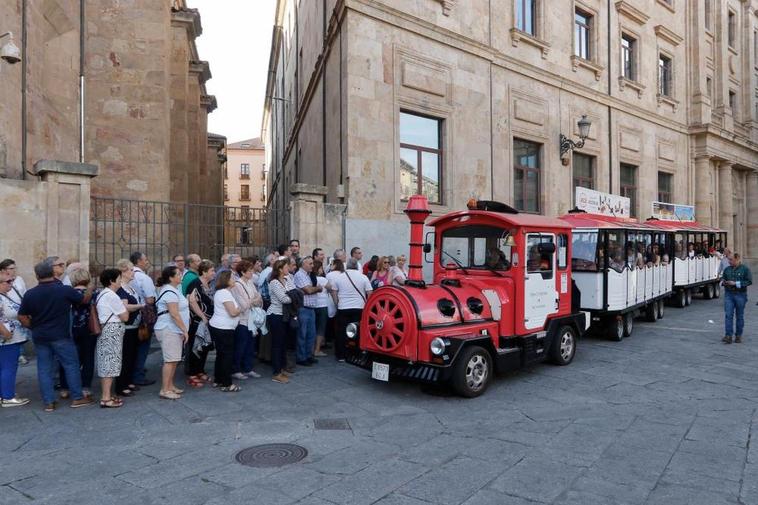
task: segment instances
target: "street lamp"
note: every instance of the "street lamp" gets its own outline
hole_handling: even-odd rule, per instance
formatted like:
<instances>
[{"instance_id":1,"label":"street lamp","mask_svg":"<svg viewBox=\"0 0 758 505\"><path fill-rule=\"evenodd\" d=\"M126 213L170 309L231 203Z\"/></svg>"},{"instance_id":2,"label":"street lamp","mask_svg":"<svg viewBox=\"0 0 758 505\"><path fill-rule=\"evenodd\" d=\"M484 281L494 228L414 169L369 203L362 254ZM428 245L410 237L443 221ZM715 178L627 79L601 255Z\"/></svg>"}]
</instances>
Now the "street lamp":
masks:
<instances>
[{"instance_id":1,"label":"street lamp","mask_svg":"<svg viewBox=\"0 0 758 505\"><path fill-rule=\"evenodd\" d=\"M586 138L588 137L591 125L591 122L586 115L582 115L581 119L577 123L579 130L579 135L580 139L579 142L575 142L564 135L560 133L560 155L562 159L571 150L577 148L581 148L584 146Z\"/></svg>"},{"instance_id":2,"label":"street lamp","mask_svg":"<svg viewBox=\"0 0 758 505\"><path fill-rule=\"evenodd\" d=\"M8 36L10 40L4 45L0 49L0 58L10 64L15 64L21 61L21 52L19 48L15 44L13 40L13 33L9 31L0 35L0 40Z\"/></svg>"}]
</instances>

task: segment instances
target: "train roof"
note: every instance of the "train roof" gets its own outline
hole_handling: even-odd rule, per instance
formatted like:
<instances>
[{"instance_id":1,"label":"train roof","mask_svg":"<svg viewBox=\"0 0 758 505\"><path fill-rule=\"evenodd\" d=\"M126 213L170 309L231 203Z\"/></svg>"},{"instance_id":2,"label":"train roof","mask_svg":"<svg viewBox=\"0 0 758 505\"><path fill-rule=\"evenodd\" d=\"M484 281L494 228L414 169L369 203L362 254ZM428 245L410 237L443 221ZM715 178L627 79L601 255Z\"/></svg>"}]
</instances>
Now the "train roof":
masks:
<instances>
[{"instance_id":1,"label":"train roof","mask_svg":"<svg viewBox=\"0 0 758 505\"><path fill-rule=\"evenodd\" d=\"M427 224L430 226L437 226L465 217L483 217L490 221L496 222L504 226L511 227L552 228L565 229L570 229L572 225L560 219L548 217L540 215L520 213L509 213L478 210L467 210L449 213L434 219Z\"/></svg>"},{"instance_id":2,"label":"train roof","mask_svg":"<svg viewBox=\"0 0 758 505\"><path fill-rule=\"evenodd\" d=\"M673 231L707 232L724 232L724 230L702 224L696 221L682 221L662 220L654 218L649 218L646 222L651 225Z\"/></svg>"},{"instance_id":3,"label":"train roof","mask_svg":"<svg viewBox=\"0 0 758 505\"><path fill-rule=\"evenodd\" d=\"M620 229L646 231L657 231L660 229L647 223L641 223L635 219L618 217L596 214L591 214L583 212L577 212L561 216L560 219L570 224L572 228L610 229Z\"/></svg>"}]
</instances>

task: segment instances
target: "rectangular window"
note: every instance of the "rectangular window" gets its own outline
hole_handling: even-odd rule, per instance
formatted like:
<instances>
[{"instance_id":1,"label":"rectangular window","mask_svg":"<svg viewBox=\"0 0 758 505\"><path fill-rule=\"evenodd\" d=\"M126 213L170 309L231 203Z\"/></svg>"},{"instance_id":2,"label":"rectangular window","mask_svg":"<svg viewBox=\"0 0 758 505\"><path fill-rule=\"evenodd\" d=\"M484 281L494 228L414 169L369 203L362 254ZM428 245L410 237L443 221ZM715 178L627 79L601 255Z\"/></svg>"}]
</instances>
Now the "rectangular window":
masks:
<instances>
[{"instance_id":1,"label":"rectangular window","mask_svg":"<svg viewBox=\"0 0 758 505\"><path fill-rule=\"evenodd\" d=\"M240 188L240 200L243 201L249 201L250 199L250 186L248 185L241 185Z\"/></svg>"},{"instance_id":2,"label":"rectangular window","mask_svg":"<svg viewBox=\"0 0 758 505\"><path fill-rule=\"evenodd\" d=\"M672 96L672 62L671 58L663 54L659 54L659 94L663 96L670 97Z\"/></svg>"},{"instance_id":3,"label":"rectangular window","mask_svg":"<svg viewBox=\"0 0 758 505\"><path fill-rule=\"evenodd\" d=\"M442 204L442 193L441 188L443 147L442 142L442 132L443 120L401 111L400 116L400 162L401 170L400 179L402 199L408 199L411 195L418 194L426 196L430 204Z\"/></svg>"},{"instance_id":4,"label":"rectangular window","mask_svg":"<svg viewBox=\"0 0 758 505\"><path fill-rule=\"evenodd\" d=\"M710 77L706 77L706 93L709 98L712 98L712 80Z\"/></svg>"},{"instance_id":5,"label":"rectangular window","mask_svg":"<svg viewBox=\"0 0 758 505\"><path fill-rule=\"evenodd\" d=\"M661 202L672 203L673 199L672 191L672 187L673 175L669 173L663 172L658 172L658 201Z\"/></svg>"},{"instance_id":6,"label":"rectangular window","mask_svg":"<svg viewBox=\"0 0 758 505\"><path fill-rule=\"evenodd\" d=\"M590 48L591 38L592 15L589 14L579 9L576 9L575 14L575 55L580 57L586 60L590 60L592 56Z\"/></svg>"},{"instance_id":7,"label":"rectangular window","mask_svg":"<svg viewBox=\"0 0 758 505\"><path fill-rule=\"evenodd\" d=\"M729 105L732 110L733 114L736 111L737 107L737 96L735 92L730 90L729 93Z\"/></svg>"},{"instance_id":8,"label":"rectangular window","mask_svg":"<svg viewBox=\"0 0 758 505\"><path fill-rule=\"evenodd\" d=\"M621 195L630 199L630 217L637 217L637 167L633 165L622 163L620 166L620 190Z\"/></svg>"},{"instance_id":9,"label":"rectangular window","mask_svg":"<svg viewBox=\"0 0 758 505\"><path fill-rule=\"evenodd\" d=\"M536 36L536 4L537 0L516 0L516 28L532 36Z\"/></svg>"},{"instance_id":10,"label":"rectangular window","mask_svg":"<svg viewBox=\"0 0 758 505\"><path fill-rule=\"evenodd\" d=\"M572 195L575 195L575 191L576 187L583 187L591 189L594 189L594 171L595 157L573 152L573 160L572 164L573 172L573 186Z\"/></svg>"},{"instance_id":11,"label":"rectangular window","mask_svg":"<svg viewBox=\"0 0 758 505\"><path fill-rule=\"evenodd\" d=\"M249 163L242 163L240 166L240 178L243 179L249 179L250 177L250 167Z\"/></svg>"},{"instance_id":12,"label":"rectangular window","mask_svg":"<svg viewBox=\"0 0 758 505\"><path fill-rule=\"evenodd\" d=\"M223 189L224 196L224 200L227 201L229 200L228 189L228 188L227 184L224 184Z\"/></svg>"},{"instance_id":13,"label":"rectangular window","mask_svg":"<svg viewBox=\"0 0 758 505\"><path fill-rule=\"evenodd\" d=\"M637 79L636 73L637 43L636 39L624 33L621 40L621 47L622 55L621 53L622 65L622 76L626 79L632 81L636 81Z\"/></svg>"},{"instance_id":14,"label":"rectangular window","mask_svg":"<svg viewBox=\"0 0 758 505\"><path fill-rule=\"evenodd\" d=\"M736 47L736 35L737 29L736 12L729 10L728 15L728 43L730 47Z\"/></svg>"},{"instance_id":15,"label":"rectangular window","mask_svg":"<svg viewBox=\"0 0 758 505\"><path fill-rule=\"evenodd\" d=\"M705 0L705 10L704 14L705 18L705 28L710 31L712 27L712 9L711 0Z\"/></svg>"},{"instance_id":16,"label":"rectangular window","mask_svg":"<svg viewBox=\"0 0 758 505\"><path fill-rule=\"evenodd\" d=\"M568 235L564 234L561 234L557 236L558 269L563 269L567 268L568 264L567 260L568 254Z\"/></svg>"},{"instance_id":17,"label":"rectangular window","mask_svg":"<svg viewBox=\"0 0 758 505\"><path fill-rule=\"evenodd\" d=\"M514 139L514 201L516 209L527 212L540 213L540 181L541 159L541 144L518 139Z\"/></svg>"},{"instance_id":18,"label":"rectangular window","mask_svg":"<svg viewBox=\"0 0 758 505\"><path fill-rule=\"evenodd\" d=\"M223 166L223 173L224 179L228 179L228 173L227 166L225 163Z\"/></svg>"}]
</instances>

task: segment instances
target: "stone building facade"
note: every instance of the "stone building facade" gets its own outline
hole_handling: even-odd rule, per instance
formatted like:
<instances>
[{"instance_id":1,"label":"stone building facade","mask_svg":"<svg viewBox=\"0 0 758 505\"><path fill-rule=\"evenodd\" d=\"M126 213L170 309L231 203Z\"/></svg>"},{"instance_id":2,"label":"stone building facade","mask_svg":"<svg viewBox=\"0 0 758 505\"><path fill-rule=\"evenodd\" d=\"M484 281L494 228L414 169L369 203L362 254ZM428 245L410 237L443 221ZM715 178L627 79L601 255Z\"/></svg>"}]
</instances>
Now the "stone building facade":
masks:
<instances>
[{"instance_id":1,"label":"stone building facade","mask_svg":"<svg viewBox=\"0 0 758 505\"><path fill-rule=\"evenodd\" d=\"M419 191L429 194L435 215L463 207L471 196L499 200L531 212L557 216L572 208L575 184L631 197L633 213L642 219L649 217L653 200L695 205L698 220L727 229L734 249L758 260L758 0L468 0L329 0L322 2L279 0L271 54L263 131L268 156L270 204L290 209L291 215L336 215L341 208L345 219L314 218L330 225L311 227L291 218L292 233L326 246L357 245L377 255L407 250L407 219L402 213L408 195ZM561 159L559 135L577 140L577 122L584 114L593 122L585 145Z\"/></svg>"},{"instance_id":2,"label":"stone building facade","mask_svg":"<svg viewBox=\"0 0 758 505\"><path fill-rule=\"evenodd\" d=\"M15 179L37 179L31 173L34 164L42 158L99 165L99 175L91 181L94 196L148 200L221 204L220 162L209 166L206 149L208 145L207 116L216 106L215 97L207 95L204 83L211 77L209 66L198 55L194 39L203 32L198 11L187 8L185 0L140 0L129 2L113 0L48 0L41 2L26 0L0 1L0 31L13 31L16 43L23 51L22 61L14 65L1 64L0 78L0 177ZM200 190L217 186L217 192Z\"/></svg>"}]
</instances>

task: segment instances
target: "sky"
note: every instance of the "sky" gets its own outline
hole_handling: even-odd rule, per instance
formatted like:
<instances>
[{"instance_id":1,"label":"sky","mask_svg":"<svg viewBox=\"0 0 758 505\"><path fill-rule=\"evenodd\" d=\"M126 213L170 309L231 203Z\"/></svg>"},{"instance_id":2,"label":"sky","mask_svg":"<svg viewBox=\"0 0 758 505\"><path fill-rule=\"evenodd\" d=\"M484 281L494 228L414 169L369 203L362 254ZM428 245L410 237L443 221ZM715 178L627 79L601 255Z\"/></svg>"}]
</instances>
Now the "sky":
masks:
<instances>
[{"instance_id":1,"label":"sky","mask_svg":"<svg viewBox=\"0 0 758 505\"><path fill-rule=\"evenodd\" d=\"M213 78L206 83L208 93L216 96L219 106L209 117L209 132L225 135L230 143L260 136L261 125L267 77L268 64L276 4L276 0L188 0L188 5L200 11L203 33L196 41L200 58L209 62Z\"/></svg>"}]
</instances>

